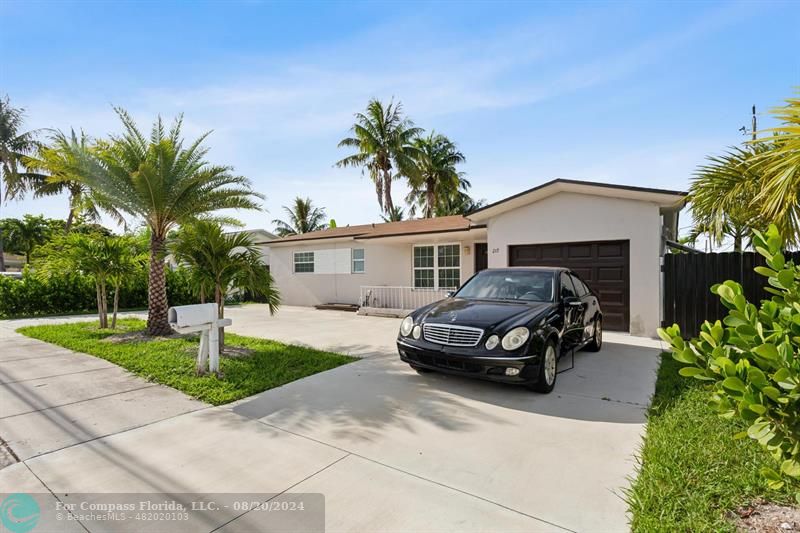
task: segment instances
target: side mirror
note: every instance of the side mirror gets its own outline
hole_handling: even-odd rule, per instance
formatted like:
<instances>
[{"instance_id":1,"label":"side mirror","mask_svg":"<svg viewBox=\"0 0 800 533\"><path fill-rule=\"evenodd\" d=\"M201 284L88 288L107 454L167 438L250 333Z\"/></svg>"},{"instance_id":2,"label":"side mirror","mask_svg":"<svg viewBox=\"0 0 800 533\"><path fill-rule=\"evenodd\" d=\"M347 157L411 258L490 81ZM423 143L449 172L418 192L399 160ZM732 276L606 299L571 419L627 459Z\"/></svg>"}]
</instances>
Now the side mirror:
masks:
<instances>
[{"instance_id":1,"label":"side mirror","mask_svg":"<svg viewBox=\"0 0 800 533\"><path fill-rule=\"evenodd\" d=\"M447 293L446 291L445 297L448 298L452 297L455 293L454 291L448 291Z\"/></svg>"}]
</instances>

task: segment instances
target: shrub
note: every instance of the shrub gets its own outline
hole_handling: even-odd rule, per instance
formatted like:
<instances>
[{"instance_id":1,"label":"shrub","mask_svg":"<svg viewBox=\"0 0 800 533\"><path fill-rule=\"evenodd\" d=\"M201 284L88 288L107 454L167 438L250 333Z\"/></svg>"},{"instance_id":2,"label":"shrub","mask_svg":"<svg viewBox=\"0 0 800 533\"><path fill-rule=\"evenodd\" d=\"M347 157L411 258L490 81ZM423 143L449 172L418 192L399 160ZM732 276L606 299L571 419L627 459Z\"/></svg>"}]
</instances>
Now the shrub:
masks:
<instances>
[{"instance_id":1,"label":"shrub","mask_svg":"<svg viewBox=\"0 0 800 533\"><path fill-rule=\"evenodd\" d=\"M747 301L739 284L731 281L715 285L711 289L730 311L722 322L703 323L699 337L687 342L682 339L678 325L659 330L659 335L669 344L673 357L685 365L679 372L682 376L691 377L708 382L711 393L711 404L722 417L740 417L749 427L736 438L750 437L766 449L776 461L777 470L765 467L760 470L772 488L780 488L786 480L800 478L800 357L800 266L786 261L781 251L783 242L774 224L765 234L755 231L754 242L756 250L766 259L767 267L756 267L756 271L767 278L771 299L762 301L759 308Z\"/></svg>"},{"instance_id":2,"label":"shrub","mask_svg":"<svg viewBox=\"0 0 800 533\"><path fill-rule=\"evenodd\" d=\"M0 276L0 318L10 318L24 316L49 315L89 312L96 312L97 304L94 283L90 277L74 272L57 273L46 280L39 279L27 268L21 279ZM127 279L120 292L120 308L125 309L145 308L147 304L147 272L144 271ZM188 275L185 269L167 270L168 301L170 305L181 305L197 303L197 299L190 290Z\"/></svg>"}]
</instances>

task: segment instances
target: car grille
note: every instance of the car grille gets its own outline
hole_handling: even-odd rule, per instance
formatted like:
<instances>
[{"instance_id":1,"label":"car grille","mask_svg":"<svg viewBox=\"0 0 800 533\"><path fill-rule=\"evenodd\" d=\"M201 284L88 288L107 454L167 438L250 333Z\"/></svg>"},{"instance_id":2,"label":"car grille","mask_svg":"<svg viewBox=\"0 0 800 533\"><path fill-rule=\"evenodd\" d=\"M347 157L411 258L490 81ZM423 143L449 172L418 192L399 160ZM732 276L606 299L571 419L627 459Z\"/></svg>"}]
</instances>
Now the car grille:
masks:
<instances>
[{"instance_id":1,"label":"car grille","mask_svg":"<svg viewBox=\"0 0 800 533\"><path fill-rule=\"evenodd\" d=\"M443 324L423 324L423 330L425 339L430 342L451 346L472 347L477 345L483 334L483 330L478 328Z\"/></svg>"}]
</instances>

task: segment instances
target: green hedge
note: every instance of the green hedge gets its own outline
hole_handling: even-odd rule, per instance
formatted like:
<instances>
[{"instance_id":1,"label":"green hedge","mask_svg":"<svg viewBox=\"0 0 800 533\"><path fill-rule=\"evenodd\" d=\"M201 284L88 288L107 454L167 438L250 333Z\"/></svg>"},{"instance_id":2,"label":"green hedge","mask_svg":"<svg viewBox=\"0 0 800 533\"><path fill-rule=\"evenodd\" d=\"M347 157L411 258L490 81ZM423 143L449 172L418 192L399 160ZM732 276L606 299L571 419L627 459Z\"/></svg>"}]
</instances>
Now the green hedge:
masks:
<instances>
[{"instance_id":1,"label":"green hedge","mask_svg":"<svg viewBox=\"0 0 800 533\"><path fill-rule=\"evenodd\" d=\"M38 279L26 270L21 280L0 275L0 318L9 318L25 316L50 315L96 312L97 307L94 284L91 278L75 273L67 272L46 281ZM147 308L147 272L143 271L127 281L120 291L120 309ZM171 270L167 269L167 282L168 300L170 305L183 305L197 303L197 299L190 290L187 273L183 269ZM109 306L113 300L113 291L109 290Z\"/></svg>"}]
</instances>

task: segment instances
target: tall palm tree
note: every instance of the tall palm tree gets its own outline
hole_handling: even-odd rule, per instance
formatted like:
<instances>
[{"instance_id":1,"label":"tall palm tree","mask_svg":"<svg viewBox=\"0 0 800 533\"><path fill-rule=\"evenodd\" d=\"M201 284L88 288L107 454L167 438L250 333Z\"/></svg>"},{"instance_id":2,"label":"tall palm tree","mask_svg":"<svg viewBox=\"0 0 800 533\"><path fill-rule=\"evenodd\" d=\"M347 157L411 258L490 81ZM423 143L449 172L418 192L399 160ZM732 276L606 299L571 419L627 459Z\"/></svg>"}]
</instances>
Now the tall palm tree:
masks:
<instances>
[{"instance_id":1,"label":"tall palm tree","mask_svg":"<svg viewBox=\"0 0 800 533\"><path fill-rule=\"evenodd\" d=\"M427 136L415 139L414 145L417 149L416 164L419 172L408 179L411 190L406 197L406 201L410 206L410 215L415 215L417 207L421 209L423 218L434 217L440 198L452 195L458 191L461 185L463 173L459 172L456 167L465 161L465 157L457 148L456 144L443 135L432 132Z\"/></svg>"},{"instance_id":2,"label":"tall palm tree","mask_svg":"<svg viewBox=\"0 0 800 533\"><path fill-rule=\"evenodd\" d=\"M23 219L7 219L6 224L8 235L7 235L9 247L13 252L25 255L26 263L30 263L32 254L35 249L45 243L50 238L52 227L43 216L24 215Z\"/></svg>"},{"instance_id":3,"label":"tall palm tree","mask_svg":"<svg viewBox=\"0 0 800 533\"><path fill-rule=\"evenodd\" d=\"M310 198L295 197L293 207L283 206L283 210L287 213L288 217L287 221L276 219L271 222L276 225L275 232L278 236L283 237L320 230L328 227L325 221L326 220L325 209L314 207Z\"/></svg>"},{"instance_id":4,"label":"tall palm tree","mask_svg":"<svg viewBox=\"0 0 800 533\"><path fill-rule=\"evenodd\" d=\"M98 143L93 150L77 152L81 164L80 180L87 185L101 204L115 206L119 211L142 220L150 230L150 255L148 297L148 334L161 335L170 333L167 317L168 308L164 259L166 240L169 231L177 225L211 212L223 209L260 209L255 199L264 197L253 191L249 179L232 174L232 167L213 165L204 160L209 149L202 146L210 131L185 147L181 136L182 116L177 118L168 132L160 117L155 121L148 139L141 133L128 113L122 109L116 108L124 129L123 134Z\"/></svg>"},{"instance_id":5,"label":"tall palm tree","mask_svg":"<svg viewBox=\"0 0 800 533\"><path fill-rule=\"evenodd\" d=\"M761 143L742 147L732 147L722 156L708 156L708 163L699 167L690 186L688 200L691 204L692 215L694 220L693 237L705 234L718 246L726 236L733 238L734 251L742 251L744 239L752 233L753 229L765 230L767 225L756 200L762 185L762 174L758 164L760 155L772 150L770 143Z\"/></svg>"},{"instance_id":6,"label":"tall palm tree","mask_svg":"<svg viewBox=\"0 0 800 533\"><path fill-rule=\"evenodd\" d=\"M763 153L759 159L764 174L763 185L755 201L761 204L764 217L774 222L789 243L800 244L800 89L797 97L786 99L786 105L771 110L772 115L781 122L780 126L766 130L771 136L756 142L756 146L765 141L774 145L772 150Z\"/></svg>"},{"instance_id":7,"label":"tall palm tree","mask_svg":"<svg viewBox=\"0 0 800 533\"><path fill-rule=\"evenodd\" d=\"M384 222L396 222L404 220L404 211L400 206L395 206L390 213L385 214L380 216Z\"/></svg>"},{"instance_id":8,"label":"tall palm tree","mask_svg":"<svg viewBox=\"0 0 800 533\"><path fill-rule=\"evenodd\" d=\"M81 169L75 155L90 151L91 139L82 131L79 137L73 129L69 136L60 131L56 131L51 135L49 145L41 145L34 156L24 158L28 169L37 170L48 177L34 189L34 197L49 196L67 192L69 199L69 209L64 232L69 233L76 218L81 216L84 221L99 222L101 208L119 223L124 224L124 220L119 212L110 205L99 206L86 183L81 181Z\"/></svg>"},{"instance_id":9,"label":"tall palm tree","mask_svg":"<svg viewBox=\"0 0 800 533\"><path fill-rule=\"evenodd\" d=\"M24 109L13 107L10 103L9 96L0 99L0 206L4 200L15 198L25 193L33 181L40 177L34 173L27 172L23 164L24 157L34 151L37 145L35 138L36 131L23 132ZM0 230L0 272L6 271L3 253L3 234Z\"/></svg>"},{"instance_id":10,"label":"tall palm tree","mask_svg":"<svg viewBox=\"0 0 800 533\"><path fill-rule=\"evenodd\" d=\"M369 101L365 113L357 113L355 123L351 129L352 135L339 142L338 146L357 149L355 153L342 159L335 164L339 167L362 167L362 174L366 172L374 184L381 211L390 214L394 207L391 193L392 180L403 176L408 177L416 176L418 172L416 165L418 150L413 144L413 140L422 133L422 129L414 126L413 122L403 116L402 104L391 101L388 105L374 99Z\"/></svg>"},{"instance_id":11,"label":"tall palm tree","mask_svg":"<svg viewBox=\"0 0 800 533\"><path fill-rule=\"evenodd\" d=\"M467 193L471 184L466 180L462 178L459 189L441 197L437 203L435 210L435 216L466 215L473 211L482 207L487 203L485 199L475 199Z\"/></svg>"},{"instance_id":12,"label":"tall palm tree","mask_svg":"<svg viewBox=\"0 0 800 533\"><path fill-rule=\"evenodd\" d=\"M262 264L259 251L254 245L251 237L244 233L225 234L219 224L208 220L199 220L181 227L169 244L169 248L176 260L188 268L195 283L195 289L201 294L213 293L218 310L218 318L224 318L225 299L232 289L245 290L265 296L271 315L276 312L280 302L279 295L269 270ZM224 346L224 331L220 328L219 346L221 354Z\"/></svg>"}]
</instances>

